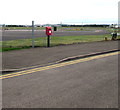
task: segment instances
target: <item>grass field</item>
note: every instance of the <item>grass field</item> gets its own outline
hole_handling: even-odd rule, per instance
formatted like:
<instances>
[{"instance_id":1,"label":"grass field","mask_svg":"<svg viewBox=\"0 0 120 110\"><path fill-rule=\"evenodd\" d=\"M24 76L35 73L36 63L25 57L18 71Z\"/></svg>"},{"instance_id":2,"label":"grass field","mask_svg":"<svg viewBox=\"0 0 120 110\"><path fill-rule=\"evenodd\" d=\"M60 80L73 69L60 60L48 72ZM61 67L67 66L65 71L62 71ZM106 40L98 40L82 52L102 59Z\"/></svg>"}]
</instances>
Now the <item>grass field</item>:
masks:
<instances>
[{"instance_id":1,"label":"grass field","mask_svg":"<svg viewBox=\"0 0 120 110\"><path fill-rule=\"evenodd\" d=\"M98 30L104 30L111 31L112 33L113 29L112 28L98 27L57 27L58 30L63 31L85 31ZM5 30L30 30L33 28L31 27L4 27ZM35 27L35 30L45 30L45 27ZM53 27L52 28L53 30Z\"/></svg>"},{"instance_id":2,"label":"grass field","mask_svg":"<svg viewBox=\"0 0 120 110\"><path fill-rule=\"evenodd\" d=\"M107 40L111 40L111 36L109 35L83 35L81 36L72 36L56 37L50 37L50 46L53 46L64 45L77 43L86 42L102 41L104 41L106 36ZM8 51L21 49L32 48L32 39L20 39L22 40L17 40L5 41L1 41L0 44L0 50L1 52ZM35 47L47 47L47 37L42 37L38 38L35 38L34 41ZM119 39L120 37L120 36L118 37Z\"/></svg>"},{"instance_id":3,"label":"grass field","mask_svg":"<svg viewBox=\"0 0 120 110\"><path fill-rule=\"evenodd\" d=\"M6 30L31 30L33 28L31 27L2 27ZM35 30L44 30L46 28L42 27L35 27Z\"/></svg>"}]
</instances>

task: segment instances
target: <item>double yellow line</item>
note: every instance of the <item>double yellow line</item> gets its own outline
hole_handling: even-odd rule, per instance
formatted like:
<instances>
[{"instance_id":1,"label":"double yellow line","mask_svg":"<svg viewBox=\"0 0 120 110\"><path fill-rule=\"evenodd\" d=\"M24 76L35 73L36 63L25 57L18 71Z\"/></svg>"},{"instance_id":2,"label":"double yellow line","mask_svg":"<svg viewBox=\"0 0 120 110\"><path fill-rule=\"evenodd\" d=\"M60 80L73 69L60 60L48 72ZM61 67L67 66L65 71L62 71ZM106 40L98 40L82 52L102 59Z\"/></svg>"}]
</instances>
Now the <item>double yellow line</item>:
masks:
<instances>
[{"instance_id":1,"label":"double yellow line","mask_svg":"<svg viewBox=\"0 0 120 110\"><path fill-rule=\"evenodd\" d=\"M48 66L36 68L22 71L13 73L7 74L0 76L0 79L3 79L10 78L18 76L32 73L40 71L42 71L55 68L61 67L74 64L78 63L92 60L101 58L114 55L120 54L120 52L112 52L114 53L109 53L101 55L93 56L86 58L75 60L61 63Z\"/></svg>"}]
</instances>

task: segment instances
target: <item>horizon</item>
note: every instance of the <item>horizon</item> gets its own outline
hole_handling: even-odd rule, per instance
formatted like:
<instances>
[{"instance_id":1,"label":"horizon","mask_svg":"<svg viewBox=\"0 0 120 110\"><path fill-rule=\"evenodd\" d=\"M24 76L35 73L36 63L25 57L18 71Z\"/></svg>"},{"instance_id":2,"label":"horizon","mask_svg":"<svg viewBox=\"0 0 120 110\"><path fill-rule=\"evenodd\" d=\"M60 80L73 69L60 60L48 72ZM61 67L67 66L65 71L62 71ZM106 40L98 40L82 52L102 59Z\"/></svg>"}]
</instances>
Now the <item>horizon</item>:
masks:
<instances>
[{"instance_id":1,"label":"horizon","mask_svg":"<svg viewBox=\"0 0 120 110\"><path fill-rule=\"evenodd\" d=\"M46 24L51 25L60 25L64 24L69 25L113 25L111 24L115 25L118 25L118 22L104 23L47 23L41 24L37 23L36 24L34 20L34 25L48 25ZM0 25L22 25L27 26L28 25L28 26L31 25L32 25L32 21L31 20L31 24L1 24Z\"/></svg>"}]
</instances>

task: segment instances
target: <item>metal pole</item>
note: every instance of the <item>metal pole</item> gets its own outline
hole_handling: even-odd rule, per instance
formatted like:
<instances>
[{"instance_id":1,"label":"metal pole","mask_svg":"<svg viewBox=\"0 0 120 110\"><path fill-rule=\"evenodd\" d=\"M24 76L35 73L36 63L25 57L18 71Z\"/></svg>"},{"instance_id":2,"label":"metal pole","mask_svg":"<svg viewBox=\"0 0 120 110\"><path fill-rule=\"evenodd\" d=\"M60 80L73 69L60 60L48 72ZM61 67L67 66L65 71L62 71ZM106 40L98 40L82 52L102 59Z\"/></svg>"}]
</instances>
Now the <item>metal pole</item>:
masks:
<instances>
[{"instance_id":1,"label":"metal pole","mask_svg":"<svg viewBox=\"0 0 120 110\"><path fill-rule=\"evenodd\" d=\"M5 33L5 24L3 24L2 27L2 33L1 31L2 36L0 38L1 42L3 38L3 36Z\"/></svg>"},{"instance_id":2,"label":"metal pole","mask_svg":"<svg viewBox=\"0 0 120 110\"><path fill-rule=\"evenodd\" d=\"M50 36L48 34L47 46L48 47L50 47Z\"/></svg>"},{"instance_id":3,"label":"metal pole","mask_svg":"<svg viewBox=\"0 0 120 110\"><path fill-rule=\"evenodd\" d=\"M32 21L32 48L34 48L34 21Z\"/></svg>"}]
</instances>

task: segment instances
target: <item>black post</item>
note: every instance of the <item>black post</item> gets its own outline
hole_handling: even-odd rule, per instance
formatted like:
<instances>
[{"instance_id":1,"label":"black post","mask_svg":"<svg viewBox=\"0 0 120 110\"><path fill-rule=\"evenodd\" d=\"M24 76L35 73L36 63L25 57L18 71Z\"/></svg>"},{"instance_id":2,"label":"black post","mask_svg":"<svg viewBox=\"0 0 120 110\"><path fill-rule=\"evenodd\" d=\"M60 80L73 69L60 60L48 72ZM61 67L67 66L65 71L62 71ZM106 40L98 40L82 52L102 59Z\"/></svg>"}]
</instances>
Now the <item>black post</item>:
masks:
<instances>
[{"instance_id":1,"label":"black post","mask_svg":"<svg viewBox=\"0 0 120 110\"><path fill-rule=\"evenodd\" d=\"M48 47L50 47L50 36L48 34L47 46Z\"/></svg>"}]
</instances>

